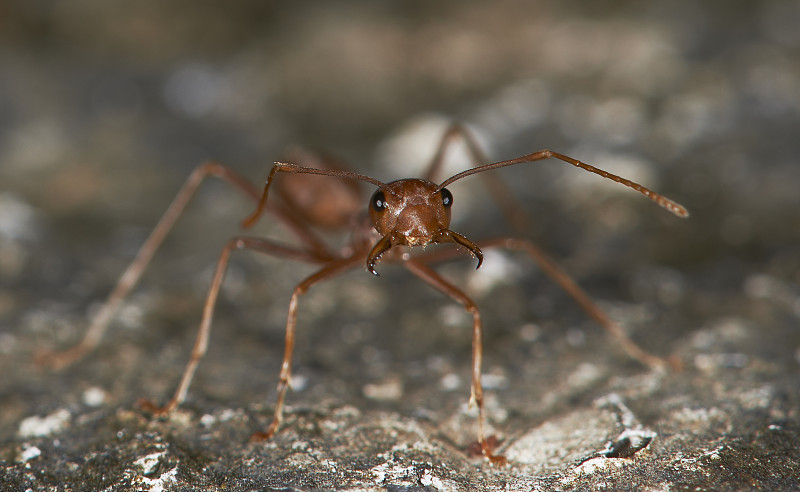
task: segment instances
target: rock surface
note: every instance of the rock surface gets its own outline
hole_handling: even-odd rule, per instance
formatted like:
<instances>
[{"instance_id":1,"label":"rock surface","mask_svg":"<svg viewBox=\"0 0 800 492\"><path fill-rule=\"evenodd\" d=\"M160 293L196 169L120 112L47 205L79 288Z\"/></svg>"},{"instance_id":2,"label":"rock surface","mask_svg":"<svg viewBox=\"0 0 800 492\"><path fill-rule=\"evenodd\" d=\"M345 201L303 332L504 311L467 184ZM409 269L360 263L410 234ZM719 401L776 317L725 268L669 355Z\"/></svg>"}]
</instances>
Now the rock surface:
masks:
<instances>
[{"instance_id":1,"label":"rock surface","mask_svg":"<svg viewBox=\"0 0 800 492\"><path fill-rule=\"evenodd\" d=\"M674 3L580 8L563 2L305 2L301 4L143 1L112 7L100 2L13 2L0 8L0 406L0 483L13 490L641 490L645 489L784 490L800 488L800 227L798 136L800 129L800 9L794 1ZM512 254L489 255L480 271L466 255L442 265L440 271L472 293L485 318L484 358L488 421L510 466L495 468L469 452L478 428L469 407L470 321L461 308L393 265L383 265L378 279L360 269L312 289L301 301L293 384L283 427L271 441L251 444L248 436L268 425L274 406L287 303L293 287L311 268L237 252L221 296L207 353L183 407L166 418L153 418L135 404L140 396L166 402L188 357L216 256L253 206L224 184L206 184L118 315L100 349L64 371L50 372L33 363L36 352L72 345L194 165L213 157L261 184L270 166L292 143L327 150L383 181L420 174L449 118L471 125L492 158L503 159L550 147L648 185L684 203L693 215L684 222L622 188L554 161L499 171L533 221L525 235L543 245L646 350L682 361L682 371L653 371L631 360L526 258ZM510 232L477 179L454 184L454 228L475 240ZM253 233L288 240L287 232L267 220Z\"/></svg>"}]
</instances>

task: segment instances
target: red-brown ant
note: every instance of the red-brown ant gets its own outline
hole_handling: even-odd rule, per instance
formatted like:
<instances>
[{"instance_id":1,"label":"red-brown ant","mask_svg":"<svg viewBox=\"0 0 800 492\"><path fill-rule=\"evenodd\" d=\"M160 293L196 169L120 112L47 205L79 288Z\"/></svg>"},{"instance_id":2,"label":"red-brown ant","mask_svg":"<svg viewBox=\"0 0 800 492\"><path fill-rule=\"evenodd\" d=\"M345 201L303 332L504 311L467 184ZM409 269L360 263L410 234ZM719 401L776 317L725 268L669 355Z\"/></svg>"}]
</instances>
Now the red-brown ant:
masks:
<instances>
[{"instance_id":1,"label":"red-brown ant","mask_svg":"<svg viewBox=\"0 0 800 492\"><path fill-rule=\"evenodd\" d=\"M399 260L413 274L461 304L473 318L471 404L478 407L478 441L483 454L494 463L504 463L504 458L493 453L484 431L485 415L481 379L482 357L482 324L477 304L465 293L425 263L442 257L433 255L409 256L404 249L434 243L457 243L475 256L479 268L483 260L482 248L496 247L524 251L538 263L542 270L571 295L591 317L610 332L631 357L651 367L666 366L666 361L641 349L542 251L525 239L502 238L476 243L449 228L453 196L445 186L470 175L517 164L555 158L632 188L679 217L688 217L688 212L681 205L638 184L556 152L544 150L512 159L488 164L471 136L460 126L454 125L446 132L430 165L427 179L401 179L387 184L368 176L332 167L326 161L305 156L306 166L281 162L274 164L261 193L237 173L218 163L210 162L199 166L189 177L93 320L82 341L67 351L47 355L45 360L57 368L69 365L96 347L119 305L136 283L167 234L182 213L204 178L212 176L225 180L258 203L255 212L241 223L244 229L254 225L266 210L291 229L302 245L292 246L261 238L244 236L231 238L220 255L204 306L202 318L189 363L171 400L164 407L145 401L142 407L159 415L167 414L183 402L199 361L206 352L214 309L232 250L248 249L271 255L321 265L318 270L300 282L293 291L289 305L285 339L285 350L280 373L274 418L267 430L253 435L257 439L267 439L275 433L282 421L285 396L289 386L299 298L312 286L365 263L368 271L376 275L376 262L386 259ZM441 166L446 148L459 136L467 145L476 166L436 184L430 180ZM336 251L327 246L314 231L314 227L341 229L350 226L353 238L346 248ZM268 203L269 190L278 173L318 175L341 178L320 186L319 180L283 179L283 186L276 184L280 199ZM369 216L357 219L358 180L378 187L369 201Z\"/></svg>"}]
</instances>

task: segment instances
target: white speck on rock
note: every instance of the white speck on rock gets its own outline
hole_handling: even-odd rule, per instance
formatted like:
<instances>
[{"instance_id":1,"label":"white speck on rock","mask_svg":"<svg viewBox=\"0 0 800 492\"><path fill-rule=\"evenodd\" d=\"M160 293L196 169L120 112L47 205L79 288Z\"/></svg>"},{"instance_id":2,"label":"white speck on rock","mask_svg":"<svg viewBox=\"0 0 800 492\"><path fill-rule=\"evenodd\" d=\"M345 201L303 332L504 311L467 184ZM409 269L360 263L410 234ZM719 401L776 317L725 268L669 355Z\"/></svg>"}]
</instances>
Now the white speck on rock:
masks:
<instances>
[{"instance_id":1,"label":"white speck on rock","mask_svg":"<svg viewBox=\"0 0 800 492\"><path fill-rule=\"evenodd\" d=\"M363 393L367 398L384 401L394 401L398 400L402 397L404 392L402 382L399 378L391 378L380 383L372 384L366 384L363 388Z\"/></svg>"},{"instance_id":2,"label":"white speck on rock","mask_svg":"<svg viewBox=\"0 0 800 492\"><path fill-rule=\"evenodd\" d=\"M394 485L414 485L416 481L416 474L414 466L404 467L398 464L394 464L390 462L387 462L374 467L370 470L375 477L375 483L380 484L389 481Z\"/></svg>"},{"instance_id":3,"label":"white speck on rock","mask_svg":"<svg viewBox=\"0 0 800 492\"><path fill-rule=\"evenodd\" d=\"M217 418L214 416L210 414L205 414L200 418L200 422L204 427L209 428L214 424L217 422Z\"/></svg>"},{"instance_id":4,"label":"white speck on rock","mask_svg":"<svg viewBox=\"0 0 800 492\"><path fill-rule=\"evenodd\" d=\"M425 487L431 487L438 491L450 491L459 490L460 488L457 484L452 481L435 476L430 469L425 469L423 475L420 479L420 483Z\"/></svg>"},{"instance_id":5,"label":"white speck on rock","mask_svg":"<svg viewBox=\"0 0 800 492\"><path fill-rule=\"evenodd\" d=\"M166 451L162 451L160 452L152 453L142 457L133 462L134 464L142 469L144 475L147 475L153 472L161 458L166 455Z\"/></svg>"},{"instance_id":6,"label":"white speck on rock","mask_svg":"<svg viewBox=\"0 0 800 492\"><path fill-rule=\"evenodd\" d=\"M107 398L107 393L102 388L96 387L89 387L82 395L82 400L85 405L92 407L98 407L104 404Z\"/></svg>"},{"instance_id":7,"label":"white speck on rock","mask_svg":"<svg viewBox=\"0 0 800 492\"><path fill-rule=\"evenodd\" d=\"M461 379L459 375L455 373L448 373L441 378L440 382L440 386L443 390L448 391L453 391L460 388L461 383Z\"/></svg>"},{"instance_id":8,"label":"white speck on rock","mask_svg":"<svg viewBox=\"0 0 800 492\"><path fill-rule=\"evenodd\" d=\"M35 220L35 213L32 207L17 197L10 193L0 193L0 228L0 238L8 239L12 241L31 239L36 236Z\"/></svg>"},{"instance_id":9,"label":"white speck on rock","mask_svg":"<svg viewBox=\"0 0 800 492\"><path fill-rule=\"evenodd\" d=\"M619 469L625 466L630 460L619 458L613 458L597 457L584 462L572 470L572 475L566 477L562 479L562 483L569 483L580 477L591 475L601 471L609 471L612 469Z\"/></svg>"},{"instance_id":10,"label":"white speck on rock","mask_svg":"<svg viewBox=\"0 0 800 492\"><path fill-rule=\"evenodd\" d=\"M21 463L25 463L40 456L41 455L41 451L38 447L25 445L24 448L20 454L18 461Z\"/></svg>"},{"instance_id":11,"label":"white speck on rock","mask_svg":"<svg viewBox=\"0 0 800 492\"><path fill-rule=\"evenodd\" d=\"M171 490L170 485L176 483L177 467L176 467L159 476L158 478L151 479L146 477L142 477L142 484L149 487L148 492L162 492L165 490Z\"/></svg>"},{"instance_id":12,"label":"white speck on rock","mask_svg":"<svg viewBox=\"0 0 800 492\"><path fill-rule=\"evenodd\" d=\"M23 438L38 437L43 437L61 431L66 427L70 420L71 416L68 410L64 409L60 409L44 417L36 416L29 417L25 419L20 423L18 431L18 436Z\"/></svg>"}]
</instances>

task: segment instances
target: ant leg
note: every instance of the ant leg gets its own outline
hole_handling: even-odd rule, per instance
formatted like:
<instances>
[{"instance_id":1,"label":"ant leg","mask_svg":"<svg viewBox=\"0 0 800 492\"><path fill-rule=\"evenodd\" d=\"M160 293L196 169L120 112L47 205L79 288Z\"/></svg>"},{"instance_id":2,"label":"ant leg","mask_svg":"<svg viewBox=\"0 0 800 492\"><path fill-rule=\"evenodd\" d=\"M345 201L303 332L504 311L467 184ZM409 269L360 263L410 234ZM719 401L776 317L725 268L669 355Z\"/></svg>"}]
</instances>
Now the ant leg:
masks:
<instances>
[{"instance_id":1,"label":"ant leg","mask_svg":"<svg viewBox=\"0 0 800 492\"><path fill-rule=\"evenodd\" d=\"M478 418L478 437L482 452L491 463L498 465L506 464L506 458L501 455L495 455L485 436L485 413L482 381L481 383L482 365L482 324L480 314L477 305L461 290L446 280L430 267L416 260L410 259L403 262L404 266L415 275L436 289L455 300L464 306L467 312L473 316L473 327L472 378L470 400L470 405L477 405L479 413Z\"/></svg>"},{"instance_id":2,"label":"ant leg","mask_svg":"<svg viewBox=\"0 0 800 492\"><path fill-rule=\"evenodd\" d=\"M536 261L541 269L545 273L574 299L586 313L611 334L617 341L623 350L632 358L652 368L664 368L669 365L676 369L680 369L680 362L676 360L668 360L649 353L637 345L625 332L619 324L614 321L600 308L595 304L584 290L576 284L570 276L565 272L547 255L539 248L529 241L515 238L501 238L483 242L480 247L500 247L512 250L523 251Z\"/></svg>"},{"instance_id":3,"label":"ant leg","mask_svg":"<svg viewBox=\"0 0 800 492\"><path fill-rule=\"evenodd\" d=\"M219 178L230 183L241 192L257 203L260 198L260 191L238 174L218 162L210 161L199 166L192 172L138 252L136 256L126 269L92 321L82 340L71 348L58 352L44 352L37 354L36 358L39 363L51 366L56 370L65 368L83 357L98 346L108 326L125 298L136 285L158 249L195 194L202 182L209 176ZM324 245L306 228L273 209L267 209L281 220L319 256L327 255Z\"/></svg>"},{"instance_id":4,"label":"ant leg","mask_svg":"<svg viewBox=\"0 0 800 492\"><path fill-rule=\"evenodd\" d=\"M432 182L440 172L444 159L445 153L458 138L466 145L467 152L472 162L472 167L478 167L489 162L488 158L479 145L474 136L463 124L453 123L445 132L441 138L438 148L431 161L424 178ZM529 230L530 220L506 183L498 176L493 173L482 173L481 177L489 193L497 204L511 226L519 233Z\"/></svg>"},{"instance_id":5,"label":"ant leg","mask_svg":"<svg viewBox=\"0 0 800 492\"><path fill-rule=\"evenodd\" d=\"M62 369L80 359L97 347L114 315L117 311L122 301L135 286L157 250L194 195L197 189L206 177L213 176L227 181L254 200L258 200L259 196L258 190L238 174L216 162L206 162L196 168L190 175L130 264L119 279L116 285L92 320L82 340L76 345L66 350L59 352L40 353L37 357L38 361L51 366L56 369Z\"/></svg>"},{"instance_id":6,"label":"ant leg","mask_svg":"<svg viewBox=\"0 0 800 492\"><path fill-rule=\"evenodd\" d=\"M329 262L322 268L305 279L296 286L290 300L287 319L284 356L282 362L277 390L278 394L273 419L266 431L256 432L251 436L251 440L256 441L269 439L276 433L283 420L283 410L286 393L291 383L291 368L295 338L295 332L299 297L307 292L310 287L317 283L329 279L350 269L364 261L361 255L354 256Z\"/></svg>"},{"instance_id":7,"label":"ant leg","mask_svg":"<svg viewBox=\"0 0 800 492\"><path fill-rule=\"evenodd\" d=\"M446 130L440 140L436 151L423 178L429 181L434 181L441 170L446 152L457 138L465 142L471 158L473 162L473 167L486 163L488 160L481 150L471 133L462 125L458 123L452 123Z\"/></svg>"},{"instance_id":8,"label":"ant leg","mask_svg":"<svg viewBox=\"0 0 800 492\"><path fill-rule=\"evenodd\" d=\"M225 275L231 251L236 250L248 249L279 257L284 257L296 260L310 262L323 261L307 252L262 239L249 237L238 237L230 240L223 249L219 257L211 285L204 304L202 317L190 358L174 395L166 405L159 406L149 400L139 399L139 406L145 410L160 416L168 414L184 401L198 364L207 351L210 330L216 303Z\"/></svg>"}]
</instances>

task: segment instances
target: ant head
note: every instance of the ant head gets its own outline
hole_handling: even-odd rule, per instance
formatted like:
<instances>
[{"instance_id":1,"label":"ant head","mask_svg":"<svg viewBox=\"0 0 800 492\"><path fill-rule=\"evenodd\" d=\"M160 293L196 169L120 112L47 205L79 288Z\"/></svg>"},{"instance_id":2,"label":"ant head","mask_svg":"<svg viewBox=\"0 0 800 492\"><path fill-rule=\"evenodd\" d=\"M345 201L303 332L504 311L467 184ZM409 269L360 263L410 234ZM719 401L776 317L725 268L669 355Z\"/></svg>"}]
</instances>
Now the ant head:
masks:
<instances>
[{"instance_id":1,"label":"ant head","mask_svg":"<svg viewBox=\"0 0 800 492\"><path fill-rule=\"evenodd\" d=\"M403 179L380 186L370 200L369 212L373 225L382 238L374 247L368 256L367 267L370 272L377 275L374 266L380 256L394 245L423 246L432 243L454 242L468 248L478 259L478 267L482 260L481 251L475 244L463 236L448 229L450 222L453 197L449 190L432 182L420 179Z\"/></svg>"},{"instance_id":2,"label":"ant head","mask_svg":"<svg viewBox=\"0 0 800 492\"><path fill-rule=\"evenodd\" d=\"M389 183L377 190L370 200L369 213L374 226L381 236L392 236L392 243L413 246L423 246L435 241L440 232L447 229L450 223L451 215L450 211L453 200L452 194L446 189L438 190L435 183L419 179L404 179Z\"/></svg>"}]
</instances>

